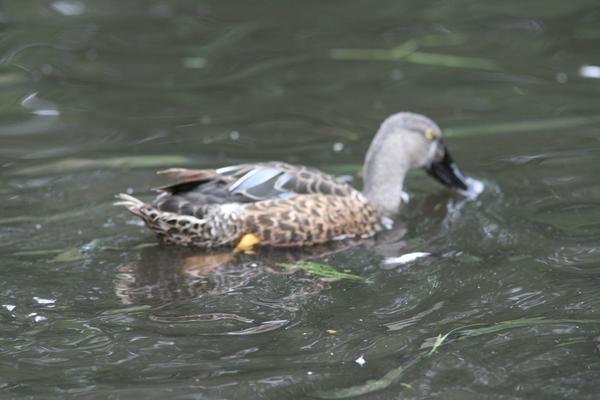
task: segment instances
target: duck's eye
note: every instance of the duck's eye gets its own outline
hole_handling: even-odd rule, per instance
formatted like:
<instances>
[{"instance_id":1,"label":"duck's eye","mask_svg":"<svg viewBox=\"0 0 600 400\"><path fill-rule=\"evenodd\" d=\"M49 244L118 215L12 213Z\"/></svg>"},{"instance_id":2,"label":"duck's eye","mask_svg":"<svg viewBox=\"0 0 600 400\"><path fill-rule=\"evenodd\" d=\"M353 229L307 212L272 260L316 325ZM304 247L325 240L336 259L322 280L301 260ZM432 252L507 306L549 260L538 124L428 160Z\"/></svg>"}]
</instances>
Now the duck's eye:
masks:
<instances>
[{"instance_id":1,"label":"duck's eye","mask_svg":"<svg viewBox=\"0 0 600 400\"><path fill-rule=\"evenodd\" d=\"M435 133L431 130L427 130L425 133L425 136L427 140L432 141L436 139L436 137Z\"/></svg>"}]
</instances>

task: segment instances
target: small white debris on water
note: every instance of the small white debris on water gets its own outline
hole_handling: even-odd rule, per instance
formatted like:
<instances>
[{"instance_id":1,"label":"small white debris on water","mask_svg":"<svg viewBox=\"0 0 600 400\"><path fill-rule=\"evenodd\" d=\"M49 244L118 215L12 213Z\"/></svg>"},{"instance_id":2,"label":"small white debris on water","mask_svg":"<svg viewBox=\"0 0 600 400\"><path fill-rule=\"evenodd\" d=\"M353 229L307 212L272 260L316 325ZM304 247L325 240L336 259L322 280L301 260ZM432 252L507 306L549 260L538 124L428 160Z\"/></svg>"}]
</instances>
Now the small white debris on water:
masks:
<instances>
[{"instance_id":1,"label":"small white debris on water","mask_svg":"<svg viewBox=\"0 0 600 400\"><path fill-rule=\"evenodd\" d=\"M8 311L11 312L17 307L15 305L7 304L3 304L2 307Z\"/></svg>"},{"instance_id":2,"label":"small white debris on water","mask_svg":"<svg viewBox=\"0 0 600 400\"><path fill-rule=\"evenodd\" d=\"M307 374L307 375L311 375L314 373L312 371L308 371Z\"/></svg>"},{"instance_id":3,"label":"small white debris on water","mask_svg":"<svg viewBox=\"0 0 600 400\"><path fill-rule=\"evenodd\" d=\"M31 317L32 317L35 323L36 322L40 322L48 319L45 316L39 315L36 313L31 313L26 316Z\"/></svg>"},{"instance_id":4,"label":"small white debris on water","mask_svg":"<svg viewBox=\"0 0 600 400\"><path fill-rule=\"evenodd\" d=\"M480 181L466 176L465 180L467 185L467 190L460 190L459 192L464 196L471 200L476 198L483 192L485 185Z\"/></svg>"},{"instance_id":5,"label":"small white debris on water","mask_svg":"<svg viewBox=\"0 0 600 400\"><path fill-rule=\"evenodd\" d=\"M401 191L400 196L403 204L408 204L410 200L410 196L407 192L403 191Z\"/></svg>"},{"instance_id":6,"label":"small white debris on water","mask_svg":"<svg viewBox=\"0 0 600 400\"><path fill-rule=\"evenodd\" d=\"M579 74L583 77L588 78L593 78L600 79L600 66L592 65L582 65L579 70Z\"/></svg>"},{"instance_id":7,"label":"small white debris on water","mask_svg":"<svg viewBox=\"0 0 600 400\"><path fill-rule=\"evenodd\" d=\"M356 359L355 362L361 366L361 367L365 365L366 363L366 359L365 361L364 355L362 355Z\"/></svg>"},{"instance_id":8,"label":"small white debris on water","mask_svg":"<svg viewBox=\"0 0 600 400\"><path fill-rule=\"evenodd\" d=\"M53 304L57 301L54 299L48 299L37 297L33 297L34 300L39 304Z\"/></svg>"},{"instance_id":9,"label":"small white debris on water","mask_svg":"<svg viewBox=\"0 0 600 400\"><path fill-rule=\"evenodd\" d=\"M333 151L337 153L342 151L344 148L344 144L341 142L335 142L333 146Z\"/></svg>"},{"instance_id":10,"label":"small white debris on water","mask_svg":"<svg viewBox=\"0 0 600 400\"><path fill-rule=\"evenodd\" d=\"M414 253L409 253L402 255L398 257L388 257L384 259L383 263L387 265L394 264L406 264L420 258L425 257L432 254L428 252L412 252Z\"/></svg>"},{"instance_id":11,"label":"small white debris on water","mask_svg":"<svg viewBox=\"0 0 600 400\"><path fill-rule=\"evenodd\" d=\"M240 133L237 131L231 131L229 134L230 139L234 141L237 141L240 137Z\"/></svg>"},{"instance_id":12,"label":"small white debris on water","mask_svg":"<svg viewBox=\"0 0 600 400\"><path fill-rule=\"evenodd\" d=\"M58 110L50 109L41 109L43 110L38 110L32 111L32 115L33 114L41 116L56 116L60 115L60 112Z\"/></svg>"}]
</instances>

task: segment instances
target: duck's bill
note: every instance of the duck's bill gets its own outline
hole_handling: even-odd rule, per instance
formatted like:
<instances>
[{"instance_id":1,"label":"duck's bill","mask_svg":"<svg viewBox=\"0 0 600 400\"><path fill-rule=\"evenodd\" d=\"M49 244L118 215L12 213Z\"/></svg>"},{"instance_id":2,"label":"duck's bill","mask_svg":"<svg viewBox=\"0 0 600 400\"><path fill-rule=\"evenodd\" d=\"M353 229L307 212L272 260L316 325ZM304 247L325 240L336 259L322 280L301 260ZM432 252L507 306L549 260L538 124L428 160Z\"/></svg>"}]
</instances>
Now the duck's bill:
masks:
<instances>
[{"instance_id":1,"label":"duck's bill","mask_svg":"<svg viewBox=\"0 0 600 400\"><path fill-rule=\"evenodd\" d=\"M430 167L426 169L427 173L439 182L448 187L455 190L464 191L468 190L468 186L467 179L462 174L453 160L445 146L444 147L444 154L441 160L432 163Z\"/></svg>"}]
</instances>

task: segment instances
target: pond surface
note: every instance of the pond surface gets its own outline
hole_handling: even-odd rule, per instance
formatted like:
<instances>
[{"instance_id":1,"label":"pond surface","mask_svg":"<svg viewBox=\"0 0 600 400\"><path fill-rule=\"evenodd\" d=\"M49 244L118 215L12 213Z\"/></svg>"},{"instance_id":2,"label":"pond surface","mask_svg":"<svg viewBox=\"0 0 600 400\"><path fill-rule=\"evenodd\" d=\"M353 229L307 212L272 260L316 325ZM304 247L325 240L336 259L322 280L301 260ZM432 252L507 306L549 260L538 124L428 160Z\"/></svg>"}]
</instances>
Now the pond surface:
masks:
<instances>
[{"instance_id":1,"label":"pond surface","mask_svg":"<svg viewBox=\"0 0 600 400\"><path fill-rule=\"evenodd\" d=\"M290 2L7 0L0 5L0 197L3 203L0 218L0 397L19 399L214 399L293 398L596 399L600 390L600 295L600 117L598 113L600 86L600 11L596 1L432 1L318 1ZM470 202L449 193L419 171L409 176L406 189L412 197L392 230L370 242L300 251L261 251L254 256L199 252L160 246L145 228L123 209L111 206L116 193L125 191L150 200L153 188L166 182L153 171L168 167L206 167L273 159L310 165L335 174L351 176L358 187L363 156L382 118L404 109L431 115L445 130L446 141L464 173L485 182L486 191ZM322 262L365 279L323 280L309 273L276 266L304 259ZM385 264L383 259L413 252L431 252L430 256L402 265Z\"/></svg>"}]
</instances>

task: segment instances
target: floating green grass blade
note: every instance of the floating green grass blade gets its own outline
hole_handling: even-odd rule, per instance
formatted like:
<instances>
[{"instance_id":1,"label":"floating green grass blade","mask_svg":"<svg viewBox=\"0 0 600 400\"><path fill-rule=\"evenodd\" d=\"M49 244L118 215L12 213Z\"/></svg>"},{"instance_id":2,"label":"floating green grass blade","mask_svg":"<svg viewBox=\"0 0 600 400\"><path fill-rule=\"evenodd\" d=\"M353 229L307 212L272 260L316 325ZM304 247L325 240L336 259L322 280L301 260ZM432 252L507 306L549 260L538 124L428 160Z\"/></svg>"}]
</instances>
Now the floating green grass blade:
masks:
<instances>
[{"instance_id":1,"label":"floating green grass blade","mask_svg":"<svg viewBox=\"0 0 600 400\"><path fill-rule=\"evenodd\" d=\"M333 267L329 265L325 264L307 261L297 263L293 264L289 263L281 263L277 265L281 267L289 269L299 269L311 274L316 275L321 277L336 278L358 280L362 280L366 279L360 276L348 273L338 271Z\"/></svg>"},{"instance_id":2,"label":"floating green grass blade","mask_svg":"<svg viewBox=\"0 0 600 400\"><path fill-rule=\"evenodd\" d=\"M449 332L444 335L440 334L436 337L436 338L431 349L427 354L427 356L429 356L436 352L439 347L444 343L447 338L451 333L452 332Z\"/></svg>"},{"instance_id":3,"label":"floating green grass blade","mask_svg":"<svg viewBox=\"0 0 600 400\"><path fill-rule=\"evenodd\" d=\"M412 39L391 49L364 49L340 48L332 49L330 52L330 57L335 60L378 61L396 61L402 59L418 49L418 43Z\"/></svg>"},{"instance_id":4,"label":"floating green grass blade","mask_svg":"<svg viewBox=\"0 0 600 400\"><path fill-rule=\"evenodd\" d=\"M52 259L51 262L72 262L81 260L85 258L84 254L76 247L72 247L65 250Z\"/></svg>"},{"instance_id":5,"label":"floating green grass blade","mask_svg":"<svg viewBox=\"0 0 600 400\"><path fill-rule=\"evenodd\" d=\"M64 253L64 250L56 249L50 249L46 250L40 250L22 251L16 252L11 255L15 256L44 256L55 255L59 254Z\"/></svg>"},{"instance_id":6,"label":"floating green grass blade","mask_svg":"<svg viewBox=\"0 0 600 400\"><path fill-rule=\"evenodd\" d=\"M496 64L493 60L481 58L472 57L458 56L443 54L416 51L406 56L406 61L413 63L426 65L447 67L456 68L465 68L487 70L497 70L498 68Z\"/></svg>"},{"instance_id":7,"label":"floating green grass blade","mask_svg":"<svg viewBox=\"0 0 600 400\"><path fill-rule=\"evenodd\" d=\"M391 49L367 48L340 48L330 49L329 56L332 60L349 61L403 61L418 64L444 67L474 69L487 70L495 70L499 69L494 60L476 57L460 56L419 51L420 46L428 42L435 42L432 37L429 37L421 43L418 39L413 39ZM438 43L442 43L440 38L435 38ZM464 40L461 38L453 38L453 40Z\"/></svg>"}]
</instances>

